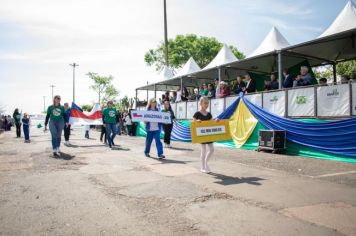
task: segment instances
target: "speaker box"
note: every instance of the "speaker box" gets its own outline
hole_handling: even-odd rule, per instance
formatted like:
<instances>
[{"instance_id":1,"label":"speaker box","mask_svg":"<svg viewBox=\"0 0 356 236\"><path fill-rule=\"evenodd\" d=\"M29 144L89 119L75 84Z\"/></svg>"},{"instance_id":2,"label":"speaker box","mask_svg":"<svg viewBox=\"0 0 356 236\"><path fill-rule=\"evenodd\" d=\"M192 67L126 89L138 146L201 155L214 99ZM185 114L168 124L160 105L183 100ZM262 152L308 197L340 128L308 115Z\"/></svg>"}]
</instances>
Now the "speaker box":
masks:
<instances>
[{"instance_id":1,"label":"speaker box","mask_svg":"<svg viewBox=\"0 0 356 236\"><path fill-rule=\"evenodd\" d=\"M286 148L286 131L282 130L260 130L259 133L259 149L276 150L281 150Z\"/></svg>"}]
</instances>

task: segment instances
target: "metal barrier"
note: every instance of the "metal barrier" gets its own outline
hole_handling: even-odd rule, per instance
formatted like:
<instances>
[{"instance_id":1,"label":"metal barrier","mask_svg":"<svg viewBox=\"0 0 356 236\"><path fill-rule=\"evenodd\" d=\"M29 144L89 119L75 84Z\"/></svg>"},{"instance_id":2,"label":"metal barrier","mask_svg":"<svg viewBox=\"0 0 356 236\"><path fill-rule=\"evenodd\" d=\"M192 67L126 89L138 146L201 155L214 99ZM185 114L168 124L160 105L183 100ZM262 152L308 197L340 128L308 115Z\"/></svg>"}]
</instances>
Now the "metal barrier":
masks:
<instances>
[{"instance_id":1,"label":"metal barrier","mask_svg":"<svg viewBox=\"0 0 356 236\"><path fill-rule=\"evenodd\" d=\"M306 87L297 87L280 90L266 91L244 95L246 96L244 97L254 104L261 107L266 110L277 115L292 118L339 118L356 116L356 83L350 83L348 84L340 84L324 86L318 85ZM198 101L188 101L184 102L172 103L172 107L177 119L192 119L193 115L198 109ZM236 100L237 96L236 95L223 98L211 99L209 105L209 110L214 118L222 112ZM138 107L139 110L146 109L145 107Z\"/></svg>"}]
</instances>

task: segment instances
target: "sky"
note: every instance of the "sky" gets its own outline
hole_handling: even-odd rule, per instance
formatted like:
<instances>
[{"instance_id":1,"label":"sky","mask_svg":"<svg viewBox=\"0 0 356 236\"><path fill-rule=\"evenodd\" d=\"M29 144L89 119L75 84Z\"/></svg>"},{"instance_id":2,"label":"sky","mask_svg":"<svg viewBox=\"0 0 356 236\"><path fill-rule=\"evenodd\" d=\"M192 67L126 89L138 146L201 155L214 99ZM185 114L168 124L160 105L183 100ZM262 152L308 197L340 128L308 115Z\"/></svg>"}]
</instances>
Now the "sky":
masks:
<instances>
[{"instance_id":1,"label":"sky","mask_svg":"<svg viewBox=\"0 0 356 236\"><path fill-rule=\"evenodd\" d=\"M120 92L120 96L134 97L136 88L158 79L158 73L154 67L148 67L144 61L144 54L151 48L155 48L163 39L163 0L27 0L0 0L0 106L5 107L7 113L11 113L17 107L24 112L40 113L44 107L50 105L52 97L50 85L55 85L53 93L61 95L62 101L72 103L72 81L73 71L69 64L74 62L80 65L76 69L76 103L80 105L94 103L98 96L88 87L92 84L86 73L93 72L103 75L112 75L114 79L113 84ZM173 39L176 35L192 33L202 36L215 37L221 42L233 45L247 55L257 47L273 26L277 27L291 45L316 38L331 24L346 4L347 0L219 0L167 0L168 30L168 37ZM138 96L145 99L146 93L142 91Z\"/></svg>"}]
</instances>

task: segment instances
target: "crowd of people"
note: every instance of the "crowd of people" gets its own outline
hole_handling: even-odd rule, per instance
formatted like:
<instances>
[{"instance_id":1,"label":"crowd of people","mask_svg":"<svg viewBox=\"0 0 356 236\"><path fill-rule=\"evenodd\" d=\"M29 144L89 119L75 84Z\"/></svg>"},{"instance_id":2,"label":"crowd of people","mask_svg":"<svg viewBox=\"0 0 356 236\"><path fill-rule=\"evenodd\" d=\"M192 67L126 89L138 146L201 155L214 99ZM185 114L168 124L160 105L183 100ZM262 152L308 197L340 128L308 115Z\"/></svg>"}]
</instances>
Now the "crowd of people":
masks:
<instances>
[{"instance_id":1,"label":"crowd of people","mask_svg":"<svg viewBox=\"0 0 356 236\"><path fill-rule=\"evenodd\" d=\"M209 98L223 98L232 95L238 95L243 92L244 94L257 92L256 81L248 74L242 76L238 75L235 80L227 82L225 81L220 81L216 78L213 83L204 83L199 87L189 89L186 87L181 88L179 85L175 91L166 91L159 100L159 104L163 105L166 100L172 103L184 101L198 101L200 98L205 96ZM308 86L313 84L313 78L307 66L301 66L299 73L294 76L289 73L288 69L283 69L283 78L281 88L288 88L304 86ZM271 73L269 79L264 81L264 85L263 90L265 91L276 90L280 88L277 74ZM341 76L341 83L348 83L351 79L346 76ZM327 85L327 78L322 78L318 81L320 85ZM146 107L146 103L144 100L145 105Z\"/></svg>"}]
</instances>

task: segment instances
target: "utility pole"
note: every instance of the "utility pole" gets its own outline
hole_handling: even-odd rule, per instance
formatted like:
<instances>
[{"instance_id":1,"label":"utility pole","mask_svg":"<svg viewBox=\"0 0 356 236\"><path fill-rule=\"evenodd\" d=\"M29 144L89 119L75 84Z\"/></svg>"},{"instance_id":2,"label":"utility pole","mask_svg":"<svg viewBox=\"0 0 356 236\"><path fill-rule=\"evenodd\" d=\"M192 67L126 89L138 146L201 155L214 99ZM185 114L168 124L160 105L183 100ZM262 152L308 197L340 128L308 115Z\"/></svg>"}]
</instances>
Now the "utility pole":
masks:
<instances>
[{"instance_id":1,"label":"utility pole","mask_svg":"<svg viewBox=\"0 0 356 236\"><path fill-rule=\"evenodd\" d=\"M167 28L167 21L166 4L166 0L162 0L164 1L164 34L165 50L165 62L167 67L169 66L168 55L168 45Z\"/></svg>"},{"instance_id":2,"label":"utility pole","mask_svg":"<svg viewBox=\"0 0 356 236\"><path fill-rule=\"evenodd\" d=\"M79 66L79 64L74 63L72 64L68 64L73 67L73 102L75 102L75 67Z\"/></svg>"},{"instance_id":3,"label":"utility pole","mask_svg":"<svg viewBox=\"0 0 356 236\"><path fill-rule=\"evenodd\" d=\"M54 98L54 89L55 85L50 85L50 86L52 89L52 102Z\"/></svg>"},{"instance_id":4,"label":"utility pole","mask_svg":"<svg viewBox=\"0 0 356 236\"><path fill-rule=\"evenodd\" d=\"M43 96L43 110L44 114L46 111L45 100L46 96Z\"/></svg>"}]
</instances>

